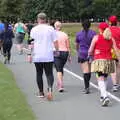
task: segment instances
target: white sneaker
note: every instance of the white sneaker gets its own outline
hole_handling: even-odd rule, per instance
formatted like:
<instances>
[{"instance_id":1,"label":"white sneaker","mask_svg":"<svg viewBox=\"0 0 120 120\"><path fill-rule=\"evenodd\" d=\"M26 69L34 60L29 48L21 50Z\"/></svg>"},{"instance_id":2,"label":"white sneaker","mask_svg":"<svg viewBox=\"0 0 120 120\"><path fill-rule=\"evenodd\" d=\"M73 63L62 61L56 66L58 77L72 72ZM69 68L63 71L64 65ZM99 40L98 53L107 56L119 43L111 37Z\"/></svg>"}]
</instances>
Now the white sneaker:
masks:
<instances>
[{"instance_id":1,"label":"white sneaker","mask_svg":"<svg viewBox=\"0 0 120 120\"><path fill-rule=\"evenodd\" d=\"M102 101L102 105L103 107L108 106L108 105L110 101L111 100L107 97L105 97Z\"/></svg>"},{"instance_id":2,"label":"white sneaker","mask_svg":"<svg viewBox=\"0 0 120 120\"><path fill-rule=\"evenodd\" d=\"M113 92L117 92L118 90L118 85L114 85L112 89Z\"/></svg>"},{"instance_id":3,"label":"white sneaker","mask_svg":"<svg viewBox=\"0 0 120 120\"><path fill-rule=\"evenodd\" d=\"M40 93L36 93L36 97L42 98L46 97L44 95L44 92L38 92Z\"/></svg>"}]
</instances>

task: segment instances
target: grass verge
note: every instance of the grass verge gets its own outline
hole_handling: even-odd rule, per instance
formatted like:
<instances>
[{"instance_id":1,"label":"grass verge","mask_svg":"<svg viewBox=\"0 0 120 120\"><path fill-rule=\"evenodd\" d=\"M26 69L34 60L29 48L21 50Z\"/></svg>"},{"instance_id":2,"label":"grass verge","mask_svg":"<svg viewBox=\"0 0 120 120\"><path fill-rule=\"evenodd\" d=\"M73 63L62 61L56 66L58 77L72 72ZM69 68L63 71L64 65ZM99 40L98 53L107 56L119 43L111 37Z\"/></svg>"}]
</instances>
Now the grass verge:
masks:
<instances>
[{"instance_id":1,"label":"grass verge","mask_svg":"<svg viewBox=\"0 0 120 120\"><path fill-rule=\"evenodd\" d=\"M0 120L34 120L36 119L29 105L28 105L26 100L25 97L17 86L14 78L11 71L5 67L1 62L0 65Z\"/></svg>"}]
</instances>

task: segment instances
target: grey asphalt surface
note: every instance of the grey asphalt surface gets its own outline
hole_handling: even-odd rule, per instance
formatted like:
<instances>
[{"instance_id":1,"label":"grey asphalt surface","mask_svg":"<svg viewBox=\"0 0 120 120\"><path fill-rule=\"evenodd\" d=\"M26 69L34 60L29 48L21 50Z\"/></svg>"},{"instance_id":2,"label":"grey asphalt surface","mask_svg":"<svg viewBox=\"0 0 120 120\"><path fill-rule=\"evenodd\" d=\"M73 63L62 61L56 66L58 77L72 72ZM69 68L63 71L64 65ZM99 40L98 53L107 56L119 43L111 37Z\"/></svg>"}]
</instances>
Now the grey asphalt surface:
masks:
<instances>
[{"instance_id":1,"label":"grey asphalt surface","mask_svg":"<svg viewBox=\"0 0 120 120\"><path fill-rule=\"evenodd\" d=\"M99 91L91 86L91 94L87 95L82 93L84 86L83 81L82 81L78 79L66 72L65 72L64 76L64 80L65 92L63 93L59 93L56 88L56 71L54 70L55 81L54 86L54 100L50 102L45 99L47 98L41 99L36 97L35 93L38 92L36 81L35 69L34 64L27 63L25 57L26 59L26 55L18 55L16 50L14 46L13 49L12 54L11 64L6 66L13 72L18 86L25 95L28 102L36 116L37 120L89 120L109 120L120 119L119 111L120 109L120 103L111 98L111 102L109 106L107 107L101 107L99 97ZM67 69L75 73L80 76L82 76L79 66L75 57L74 57L71 64L67 63L66 68ZM44 79L45 91L47 91L46 79L44 75ZM96 83L95 77L92 77L91 82ZM118 93L120 92L116 93L116 96L120 97Z\"/></svg>"}]
</instances>

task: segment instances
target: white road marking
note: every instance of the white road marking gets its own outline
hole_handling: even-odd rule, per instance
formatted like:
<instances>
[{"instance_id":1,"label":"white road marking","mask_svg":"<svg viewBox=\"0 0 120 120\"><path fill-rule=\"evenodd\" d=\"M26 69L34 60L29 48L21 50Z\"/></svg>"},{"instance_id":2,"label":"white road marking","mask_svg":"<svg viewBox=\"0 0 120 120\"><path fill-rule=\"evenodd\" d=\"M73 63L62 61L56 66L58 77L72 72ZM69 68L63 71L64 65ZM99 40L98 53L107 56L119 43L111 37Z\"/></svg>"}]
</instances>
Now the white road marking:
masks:
<instances>
[{"instance_id":1,"label":"white road marking","mask_svg":"<svg viewBox=\"0 0 120 120\"><path fill-rule=\"evenodd\" d=\"M78 79L81 79L79 80L83 81L83 77L80 76L72 72L65 68L64 67L64 71L70 74ZM115 100L119 102L120 102L120 99L114 95L109 92L108 91L108 95ZM91 82L90 81L90 85L99 90L98 86L94 84Z\"/></svg>"}]
</instances>

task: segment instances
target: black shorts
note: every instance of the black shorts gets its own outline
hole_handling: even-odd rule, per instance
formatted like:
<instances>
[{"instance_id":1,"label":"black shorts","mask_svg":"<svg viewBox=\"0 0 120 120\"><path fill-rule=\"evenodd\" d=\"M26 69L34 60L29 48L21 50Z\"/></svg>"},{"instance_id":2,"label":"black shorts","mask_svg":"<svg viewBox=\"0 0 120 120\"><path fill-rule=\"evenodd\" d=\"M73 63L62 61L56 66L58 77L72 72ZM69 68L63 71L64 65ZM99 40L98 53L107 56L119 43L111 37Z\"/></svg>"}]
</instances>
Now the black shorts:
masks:
<instances>
[{"instance_id":1,"label":"black shorts","mask_svg":"<svg viewBox=\"0 0 120 120\"><path fill-rule=\"evenodd\" d=\"M97 72L95 73L99 76L98 77L102 76L106 78L108 75L107 73Z\"/></svg>"},{"instance_id":2,"label":"black shorts","mask_svg":"<svg viewBox=\"0 0 120 120\"><path fill-rule=\"evenodd\" d=\"M65 64L66 63L68 58L69 52L60 51L59 56L55 56L54 59L55 69L56 67L57 72L63 72L63 68Z\"/></svg>"},{"instance_id":3,"label":"black shorts","mask_svg":"<svg viewBox=\"0 0 120 120\"><path fill-rule=\"evenodd\" d=\"M85 59L78 57L78 63L83 63L89 61L89 59L87 58Z\"/></svg>"},{"instance_id":4,"label":"black shorts","mask_svg":"<svg viewBox=\"0 0 120 120\"><path fill-rule=\"evenodd\" d=\"M117 58L112 60L115 60L116 63L120 62L119 61Z\"/></svg>"}]
</instances>

